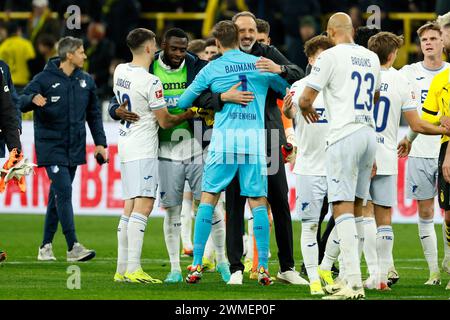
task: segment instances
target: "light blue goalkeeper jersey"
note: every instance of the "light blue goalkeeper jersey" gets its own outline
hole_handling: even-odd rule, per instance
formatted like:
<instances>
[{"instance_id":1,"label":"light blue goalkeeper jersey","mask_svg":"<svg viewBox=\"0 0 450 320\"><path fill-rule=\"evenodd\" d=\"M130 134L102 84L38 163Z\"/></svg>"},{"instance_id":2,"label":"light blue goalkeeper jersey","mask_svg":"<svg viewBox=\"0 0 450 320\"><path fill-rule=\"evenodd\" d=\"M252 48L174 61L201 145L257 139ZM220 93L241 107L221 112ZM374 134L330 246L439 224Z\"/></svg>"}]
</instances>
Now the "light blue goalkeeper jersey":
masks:
<instances>
[{"instance_id":1,"label":"light blue goalkeeper jersey","mask_svg":"<svg viewBox=\"0 0 450 320\"><path fill-rule=\"evenodd\" d=\"M261 72L256 68L255 63L259 58L236 49L225 52L220 58L212 61L199 72L193 82L181 96L178 102L178 107L184 109L192 106L195 99L205 90L209 88L213 93L224 93L237 83L241 81L240 90L253 92L255 99L246 106L232 103L226 103L221 111L216 113L209 151L239 154L266 155L264 124L264 113L267 91L269 87L283 95L289 84L277 74L266 72Z\"/></svg>"}]
</instances>

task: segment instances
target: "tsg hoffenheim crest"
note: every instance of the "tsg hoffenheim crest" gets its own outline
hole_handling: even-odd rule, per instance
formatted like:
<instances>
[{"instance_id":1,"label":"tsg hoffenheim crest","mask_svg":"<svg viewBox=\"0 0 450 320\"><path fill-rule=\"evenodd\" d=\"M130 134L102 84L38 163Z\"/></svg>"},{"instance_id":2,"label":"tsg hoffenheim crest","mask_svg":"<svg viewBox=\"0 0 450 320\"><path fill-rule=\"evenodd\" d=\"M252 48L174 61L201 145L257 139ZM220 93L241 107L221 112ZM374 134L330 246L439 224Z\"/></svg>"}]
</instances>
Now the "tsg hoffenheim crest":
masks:
<instances>
[{"instance_id":1,"label":"tsg hoffenheim crest","mask_svg":"<svg viewBox=\"0 0 450 320\"><path fill-rule=\"evenodd\" d=\"M80 79L82 80L79 80L80 86L83 88L87 87L85 86L87 85L85 80L84 79Z\"/></svg>"}]
</instances>

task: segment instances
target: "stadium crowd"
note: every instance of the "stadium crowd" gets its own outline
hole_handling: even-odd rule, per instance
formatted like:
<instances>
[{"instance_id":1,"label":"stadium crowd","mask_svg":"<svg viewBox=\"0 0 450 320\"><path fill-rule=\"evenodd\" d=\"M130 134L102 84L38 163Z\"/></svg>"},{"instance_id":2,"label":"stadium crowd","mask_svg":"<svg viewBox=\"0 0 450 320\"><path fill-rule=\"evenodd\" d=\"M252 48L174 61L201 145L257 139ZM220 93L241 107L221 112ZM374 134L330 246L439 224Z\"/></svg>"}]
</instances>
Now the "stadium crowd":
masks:
<instances>
[{"instance_id":1,"label":"stadium crowd","mask_svg":"<svg viewBox=\"0 0 450 320\"><path fill-rule=\"evenodd\" d=\"M144 25L154 29L154 22L142 19L139 13L146 12L186 12L205 11L206 1L195 1L187 6L185 1L90 0L2 0L0 4L0 11L9 12L32 12L31 19L9 20L0 20L0 59L6 61L12 70L12 78L19 91L38 73L42 70L49 58L56 54L54 46L61 37L72 36L83 39L87 57L86 63L83 68L94 77L100 99L108 100L111 96L113 70L120 63L132 57L124 44L127 33L139 25ZM326 14L339 11L350 13L355 28L364 24L363 14L369 5L378 5L382 11L382 29L402 35L402 22L388 19L386 12L434 12L442 14L450 10L448 2L440 0L431 1L417 0L388 1L384 0L371 1L355 0L339 1L311 0L299 2L294 0L272 1L226 1L220 2L217 20L231 18L236 12L249 10L270 24L271 44L276 46L291 61L303 69L307 66L307 58L302 49L305 42L323 31ZM78 5L81 10L81 29L69 30L65 25L66 10L69 5ZM193 22L166 22L166 29L176 26L186 30L192 40L200 37L200 25ZM420 49L417 56L409 57L410 63L420 59ZM58 18L52 18L50 12L58 12ZM413 34L416 43L418 43L417 36ZM158 35L158 44L162 35Z\"/></svg>"}]
</instances>

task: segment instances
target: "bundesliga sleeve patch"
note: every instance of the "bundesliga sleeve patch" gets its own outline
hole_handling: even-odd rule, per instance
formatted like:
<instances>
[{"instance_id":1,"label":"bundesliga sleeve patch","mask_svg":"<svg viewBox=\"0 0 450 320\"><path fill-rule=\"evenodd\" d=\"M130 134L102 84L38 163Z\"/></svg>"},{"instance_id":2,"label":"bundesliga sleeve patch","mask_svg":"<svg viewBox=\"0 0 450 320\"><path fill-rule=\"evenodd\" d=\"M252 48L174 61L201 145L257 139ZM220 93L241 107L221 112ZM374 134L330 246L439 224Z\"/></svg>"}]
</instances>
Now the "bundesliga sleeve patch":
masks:
<instances>
[{"instance_id":1,"label":"bundesliga sleeve patch","mask_svg":"<svg viewBox=\"0 0 450 320\"><path fill-rule=\"evenodd\" d=\"M161 88L160 90L155 91L155 95L157 99L159 99L163 97L163 93Z\"/></svg>"}]
</instances>

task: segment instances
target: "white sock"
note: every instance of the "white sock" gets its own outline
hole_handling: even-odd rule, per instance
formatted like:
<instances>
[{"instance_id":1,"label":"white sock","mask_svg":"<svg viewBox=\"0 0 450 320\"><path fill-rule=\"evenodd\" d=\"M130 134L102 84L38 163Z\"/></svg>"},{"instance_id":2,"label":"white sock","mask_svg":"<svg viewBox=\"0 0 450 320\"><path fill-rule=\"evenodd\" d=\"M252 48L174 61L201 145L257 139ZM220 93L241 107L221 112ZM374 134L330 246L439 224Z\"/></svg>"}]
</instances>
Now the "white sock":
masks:
<instances>
[{"instance_id":1,"label":"white sock","mask_svg":"<svg viewBox=\"0 0 450 320\"><path fill-rule=\"evenodd\" d=\"M345 278L350 288L362 288L362 283L358 250L359 239L356 228L354 216L350 213L345 213L335 219L337 231L340 243L340 247L345 267Z\"/></svg>"},{"instance_id":2,"label":"white sock","mask_svg":"<svg viewBox=\"0 0 450 320\"><path fill-rule=\"evenodd\" d=\"M254 253L254 247L253 228L253 217L250 217L248 220L248 234L246 244L247 250L246 259L251 259L249 260L253 261Z\"/></svg>"},{"instance_id":3,"label":"white sock","mask_svg":"<svg viewBox=\"0 0 450 320\"><path fill-rule=\"evenodd\" d=\"M128 236L128 259L127 272L131 273L141 268L140 262L143 243L145 231L147 223L147 217L141 213L133 212L130 217L128 224L127 234Z\"/></svg>"},{"instance_id":4,"label":"white sock","mask_svg":"<svg viewBox=\"0 0 450 320\"><path fill-rule=\"evenodd\" d=\"M371 217L364 217L364 243L363 248L365 260L368 268L369 275L373 277L378 277L378 265L377 244L376 246L377 240L377 229L376 225L375 218Z\"/></svg>"},{"instance_id":5,"label":"white sock","mask_svg":"<svg viewBox=\"0 0 450 320\"><path fill-rule=\"evenodd\" d=\"M387 281L388 271L392 264L392 253L394 241L394 236L392 226L388 225L379 226L377 230L377 249L380 281L386 283Z\"/></svg>"},{"instance_id":6,"label":"white sock","mask_svg":"<svg viewBox=\"0 0 450 320\"><path fill-rule=\"evenodd\" d=\"M192 239L192 200L187 199L183 199L181 213L181 236L183 248L190 250L194 249L193 248Z\"/></svg>"},{"instance_id":7,"label":"white sock","mask_svg":"<svg viewBox=\"0 0 450 320\"><path fill-rule=\"evenodd\" d=\"M122 275L126 272L127 268L128 254L128 244L127 231L128 227L129 217L122 215L120 218L117 231L118 246L117 267L116 272Z\"/></svg>"},{"instance_id":8,"label":"white sock","mask_svg":"<svg viewBox=\"0 0 450 320\"><path fill-rule=\"evenodd\" d=\"M446 223L444 219L442 226L443 240L445 257L446 257L450 258L450 223L448 227L447 228ZM447 230L448 228L448 232Z\"/></svg>"},{"instance_id":9,"label":"white sock","mask_svg":"<svg viewBox=\"0 0 450 320\"><path fill-rule=\"evenodd\" d=\"M362 217L355 217L355 223L357 234L359 239L358 246L358 255L360 262L361 260L363 249L365 236L364 231L364 217L360 216Z\"/></svg>"},{"instance_id":10,"label":"white sock","mask_svg":"<svg viewBox=\"0 0 450 320\"><path fill-rule=\"evenodd\" d=\"M327 241L323 258L320 266L321 270L326 270L331 271L333 265L338 258L340 252L339 241L337 235L337 231L335 227L334 227L331 232L327 240ZM341 266L340 269L341 271Z\"/></svg>"},{"instance_id":11,"label":"white sock","mask_svg":"<svg viewBox=\"0 0 450 320\"><path fill-rule=\"evenodd\" d=\"M166 209L166 213L164 219L164 235L166 246L169 256L171 264L171 271L181 271L180 262L180 244L181 220L180 214L181 212L181 206L175 206Z\"/></svg>"},{"instance_id":12,"label":"white sock","mask_svg":"<svg viewBox=\"0 0 450 320\"><path fill-rule=\"evenodd\" d=\"M425 219L419 218L418 229L419 227L419 235L425 257L429 268L430 274L435 272L439 272L438 260L437 239L434 226L433 219Z\"/></svg>"},{"instance_id":13,"label":"white sock","mask_svg":"<svg viewBox=\"0 0 450 320\"><path fill-rule=\"evenodd\" d=\"M339 272L338 277L343 281L345 281L346 274L345 273L345 267L343 259L343 255L341 254L340 253L338 257L339 265Z\"/></svg>"},{"instance_id":14,"label":"white sock","mask_svg":"<svg viewBox=\"0 0 450 320\"><path fill-rule=\"evenodd\" d=\"M203 257L209 260L213 263L214 263L214 259L215 257L214 255L215 251L214 244L212 240L212 231L211 229L211 233L209 236L205 246L204 255Z\"/></svg>"},{"instance_id":15,"label":"white sock","mask_svg":"<svg viewBox=\"0 0 450 320\"><path fill-rule=\"evenodd\" d=\"M212 221L211 233L211 237L214 247L216 254L216 259L218 264L220 263L227 262L225 254L225 246L226 236L225 229L224 212L219 204L215 209Z\"/></svg>"},{"instance_id":16,"label":"white sock","mask_svg":"<svg viewBox=\"0 0 450 320\"><path fill-rule=\"evenodd\" d=\"M319 280L318 269L318 254L319 256L317 238L318 222L302 222L301 237L301 250L305 267L307 271L309 282Z\"/></svg>"}]
</instances>

